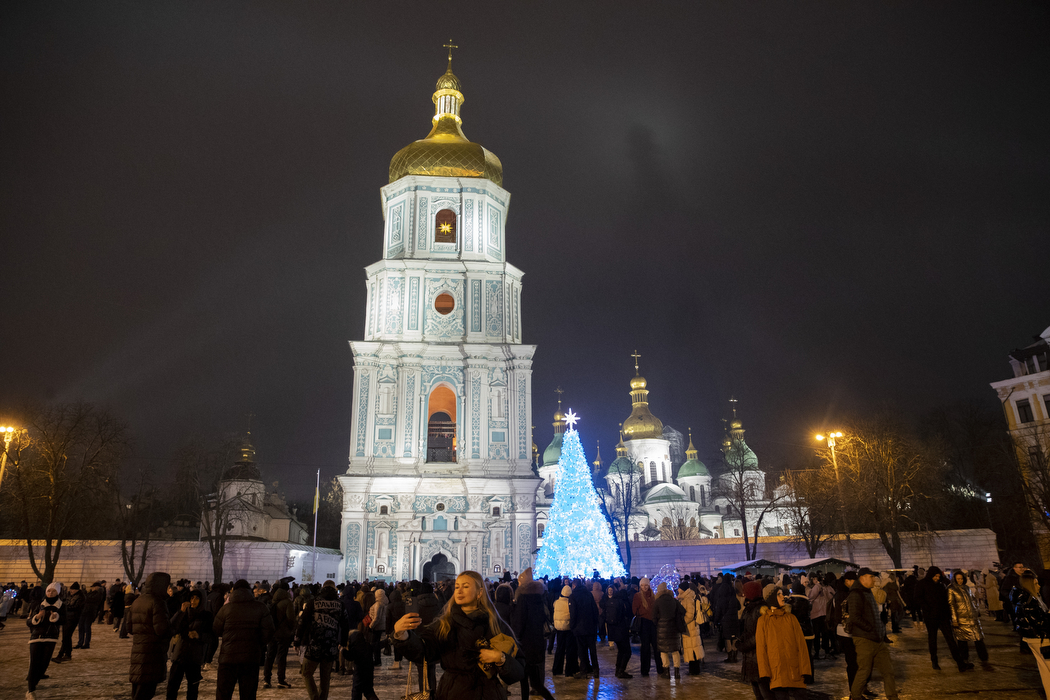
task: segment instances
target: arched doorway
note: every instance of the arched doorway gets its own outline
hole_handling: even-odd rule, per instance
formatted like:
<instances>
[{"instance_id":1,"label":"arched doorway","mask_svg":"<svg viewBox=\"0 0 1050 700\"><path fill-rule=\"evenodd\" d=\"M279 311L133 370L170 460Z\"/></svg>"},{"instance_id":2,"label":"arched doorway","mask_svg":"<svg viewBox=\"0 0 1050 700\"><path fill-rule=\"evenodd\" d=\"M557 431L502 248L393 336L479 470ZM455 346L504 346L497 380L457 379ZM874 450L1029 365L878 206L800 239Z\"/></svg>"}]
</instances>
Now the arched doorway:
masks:
<instances>
[{"instance_id":1,"label":"arched doorway","mask_svg":"<svg viewBox=\"0 0 1050 700\"><path fill-rule=\"evenodd\" d=\"M423 577L428 579L433 582L449 579L455 579L456 575L455 566L452 562L450 562L445 554L439 552L434 555L432 559L424 564L423 569Z\"/></svg>"},{"instance_id":2,"label":"arched doorway","mask_svg":"<svg viewBox=\"0 0 1050 700\"><path fill-rule=\"evenodd\" d=\"M445 386L438 386L430 394L428 405L427 445L426 462L453 463L457 462L456 451L456 397L453 391Z\"/></svg>"}]
</instances>

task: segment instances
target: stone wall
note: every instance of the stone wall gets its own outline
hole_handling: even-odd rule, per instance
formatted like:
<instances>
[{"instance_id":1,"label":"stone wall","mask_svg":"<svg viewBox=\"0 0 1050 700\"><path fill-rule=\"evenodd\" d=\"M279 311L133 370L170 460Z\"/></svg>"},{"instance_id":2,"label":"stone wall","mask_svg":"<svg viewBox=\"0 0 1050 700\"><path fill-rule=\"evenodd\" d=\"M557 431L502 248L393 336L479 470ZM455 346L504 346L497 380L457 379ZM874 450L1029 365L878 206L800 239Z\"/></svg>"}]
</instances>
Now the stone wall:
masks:
<instances>
[{"instance_id":1,"label":"stone wall","mask_svg":"<svg viewBox=\"0 0 1050 700\"><path fill-rule=\"evenodd\" d=\"M311 580L314 547L290 543L235 541L228 544L224 559L223 579L230 582L243 577L251 582L266 579L272 582L286 576L294 576L298 581ZM67 584L76 581L83 583L103 579L127 578L122 563L120 540L80 540L64 542L54 578ZM214 578L208 543L196 541L156 541L150 543L146 572L164 571L176 578L205 581ZM38 581L29 563L27 546L23 540L0 539L0 582ZM317 548L316 580L335 579L340 569L342 554L336 549ZM43 542L34 542L34 554L41 568Z\"/></svg>"},{"instance_id":2,"label":"stone wall","mask_svg":"<svg viewBox=\"0 0 1050 700\"><path fill-rule=\"evenodd\" d=\"M988 569L999 558L994 531L985 529L935 531L903 535L902 564L905 569L915 565L926 567L934 564L942 568ZM656 574L664 564L675 564L681 572L717 573L722 567L746 560L742 539L707 539L692 541L631 542L631 574L635 576L650 576ZM839 537L824 544L818 556L846 559L877 570L895 568L876 534L866 533L852 536L853 556L851 560L844 538ZM804 546L791 537L760 537L756 557L787 563L809 558Z\"/></svg>"}]
</instances>

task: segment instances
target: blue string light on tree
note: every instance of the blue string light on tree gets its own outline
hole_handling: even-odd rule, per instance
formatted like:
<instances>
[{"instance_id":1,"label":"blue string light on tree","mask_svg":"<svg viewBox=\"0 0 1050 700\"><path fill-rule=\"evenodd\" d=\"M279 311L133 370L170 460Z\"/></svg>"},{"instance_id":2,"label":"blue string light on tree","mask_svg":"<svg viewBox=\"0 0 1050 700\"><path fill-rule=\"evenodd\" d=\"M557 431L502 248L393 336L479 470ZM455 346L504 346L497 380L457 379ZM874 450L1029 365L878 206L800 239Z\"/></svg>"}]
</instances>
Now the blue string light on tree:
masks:
<instances>
[{"instance_id":1,"label":"blue string light on tree","mask_svg":"<svg viewBox=\"0 0 1050 700\"><path fill-rule=\"evenodd\" d=\"M587 459L575 427L579 417L570 409L564 418L568 428L564 435L555 483L555 496L549 512L548 524L544 531L543 545L537 556L534 569L536 575L554 577L560 576L589 577L596 569L603 578L626 576L618 545L610 527L602 512L598 495L595 490Z\"/></svg>"}]
</instances>

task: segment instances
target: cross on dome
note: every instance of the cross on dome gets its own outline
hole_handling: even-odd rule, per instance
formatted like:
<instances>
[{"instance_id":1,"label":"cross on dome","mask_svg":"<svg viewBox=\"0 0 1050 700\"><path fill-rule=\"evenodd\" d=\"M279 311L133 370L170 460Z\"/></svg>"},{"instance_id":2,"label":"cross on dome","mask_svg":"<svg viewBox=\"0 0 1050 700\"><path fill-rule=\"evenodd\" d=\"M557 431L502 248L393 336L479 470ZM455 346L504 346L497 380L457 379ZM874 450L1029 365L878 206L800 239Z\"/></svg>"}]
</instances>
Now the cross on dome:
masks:
<instances>
[{"instance_id":1,"label":"cross on dome","mask_svg":"<svg viewBox=\"0 0 1050 700\"><path fill-rule=\"evenodd\" d=\"M641 356L636 350L630 355L635 359L635 363L636 377L639 373L639 360Z\"/></svg>"},{"instance_id":2,"label":"cross on dome","mask_svg":"<svg viewBox=\"0 0 1050 700\"><path fill-rule=\"evenodd\" d=\"M452 44L452 40L450 38L448 42L443 47L448 49L448 57L449 65L451 64L452 56L452 49L459 49L458 45Z\"/></svg>"},{"instance_id":3,"label":"cross on dome","mask_svg":"<svg viewBox=\"0 0 1050 700\"><path fill-rule=\"evenodd\" d=\"M565 422L569 425L570 429L573 429L575 424L579 419L578 415L573 413L571 407L565 416Z\"/></svg>"}]
</instances>

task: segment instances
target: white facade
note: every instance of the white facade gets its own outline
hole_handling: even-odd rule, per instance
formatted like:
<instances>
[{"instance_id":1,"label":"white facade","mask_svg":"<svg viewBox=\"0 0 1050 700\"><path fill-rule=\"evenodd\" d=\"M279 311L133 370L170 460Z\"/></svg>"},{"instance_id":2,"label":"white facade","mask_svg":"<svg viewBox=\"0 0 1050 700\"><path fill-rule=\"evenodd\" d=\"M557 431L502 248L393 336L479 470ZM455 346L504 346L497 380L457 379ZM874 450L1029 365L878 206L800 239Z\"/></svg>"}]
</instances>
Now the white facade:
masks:
<instances>
[{"instance_id":1,"label":"white facade","mask_svg":"<svg viewBox=\"0 0 1050 700\"><path fill-rule=\"evenodd\" d=\"M530 567L535 546L535 499L538 482L531 469L531 367L535 346L522 344L520 305L522 272L506 262L505 226L510 194L487 176L451 177L409 173L380 189L384 223L384 258L366 268L366 340L350 342L355 362L348 471L340 479L344 493L341 535L344 578L433 579L471 569L490 577ZM460 95L457 82L438 82L436 125L447 119L458 132ZM435 171L457 167L452 161L424 166Z\"/></svg>"}]
</instances>

